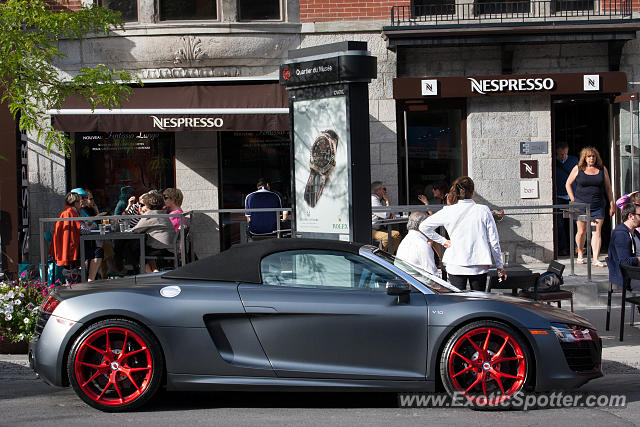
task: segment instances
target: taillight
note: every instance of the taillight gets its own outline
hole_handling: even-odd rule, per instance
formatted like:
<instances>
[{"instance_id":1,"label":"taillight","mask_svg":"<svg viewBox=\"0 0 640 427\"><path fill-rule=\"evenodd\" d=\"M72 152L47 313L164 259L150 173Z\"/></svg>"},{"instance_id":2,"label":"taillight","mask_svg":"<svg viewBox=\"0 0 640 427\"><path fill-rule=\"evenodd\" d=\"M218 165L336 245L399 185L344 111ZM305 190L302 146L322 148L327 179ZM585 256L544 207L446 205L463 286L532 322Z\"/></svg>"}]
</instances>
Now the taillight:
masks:
<instances>
[{"instance_id":1,"label":"taillight","mask_svg":"<svg viewBox=\"0 0 640 427\"><path fill-rule=\"evenodd\" d=\"M40 308L40 311L44 313L52 314L55 309L59 305L60 301L53 296L48 296L46 300L43 303Z\"/></svg>"}]
</instances>

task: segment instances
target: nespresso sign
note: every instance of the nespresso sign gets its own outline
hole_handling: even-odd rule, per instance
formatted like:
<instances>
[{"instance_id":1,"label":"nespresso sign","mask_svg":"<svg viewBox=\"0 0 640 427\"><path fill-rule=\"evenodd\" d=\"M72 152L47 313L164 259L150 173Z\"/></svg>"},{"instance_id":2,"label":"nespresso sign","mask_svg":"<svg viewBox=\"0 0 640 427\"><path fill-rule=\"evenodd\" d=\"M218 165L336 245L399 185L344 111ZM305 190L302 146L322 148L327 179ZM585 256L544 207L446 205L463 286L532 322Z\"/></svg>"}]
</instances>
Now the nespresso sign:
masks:
<instances>
[{"instance_id":1,"label":"nespresso sign","mask_svg":"<svg viewBox=\"0 0 640 427\"><path fill-rule=\"evenodd\" d=\"M406 78L396 78L393 82L394 99L463 98L481 96L495 96L549 94L557 95L570 94L574 95L586 93L593 94L597 93L608 94L621 93L627 91L627 81L625 72L604 72L600 73L575 73L553 74L481 76Z\"/></svg>"},{"instance_id":2,"label":"nespresso sign","mask_svg":"<svg viewBox=\"0 0 640 427\"><path fill-rule=\"evenodd\" d=\"M555 81L551 78L531 78L509 79L483 79L479 80L472 78L468 78L471 91L484 95L485 95L491 92L519 92L542 91L551 91L555 86Z\"/></svg>"},{"instance_id":3,"label":"nespresso sign","mask_svg":"<svg viewBox=\"0 0 640 427\"><path fill-rule=\"evenodd\" d=\"M150 117L153 121L153 127L162 130L180 128L222 128L224 125L224 120L220 117L159 117L151 115Z\"/></svg>"}]
</instances>

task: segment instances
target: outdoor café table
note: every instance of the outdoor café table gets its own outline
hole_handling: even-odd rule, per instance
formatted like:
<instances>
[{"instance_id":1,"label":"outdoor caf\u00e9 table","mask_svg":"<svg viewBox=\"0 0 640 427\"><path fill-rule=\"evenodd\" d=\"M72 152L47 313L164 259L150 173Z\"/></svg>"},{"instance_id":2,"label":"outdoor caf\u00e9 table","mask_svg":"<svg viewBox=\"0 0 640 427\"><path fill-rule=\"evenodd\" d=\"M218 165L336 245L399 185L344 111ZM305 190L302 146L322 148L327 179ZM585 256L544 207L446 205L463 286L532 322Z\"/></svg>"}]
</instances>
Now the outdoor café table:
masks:
<instances>
[{"instance_id":1,"label":"outdoor caf\u00e9 table","mask_svg":"<svg viewBox=\"0 0 640 427\"><path fill-rule=\"evenodd\" d=\"M514 296L517 295L518 288L525 287L529 287L529 285L519 286L526 281L522 280L533 274L532 270L520 265L509 265L505 267L507 279L500 282L498 280L498 276L496 268L490 268L488 272L488 283L486 288L486 292L489 292L493 289L511 289Z\"/></svg>"},{"instance_id":2,"label":"outdoor caf\u00e9 table","mask_svg":"<svg viewBox=\"0 0 640 427\"><path fill-rule=\"evenodd\" d=\"M92 234L82 234L80 237L80 254L82 282L87 281L87 270L84 266L85 260L85 249L84 242L87 240L99 241L112 240L134 240L138 238L140 250L140 275L145 273L145 233L117 232L105 232L105 234L100 234L97 230L90 233Z\"/></svg>"}]
</instances>

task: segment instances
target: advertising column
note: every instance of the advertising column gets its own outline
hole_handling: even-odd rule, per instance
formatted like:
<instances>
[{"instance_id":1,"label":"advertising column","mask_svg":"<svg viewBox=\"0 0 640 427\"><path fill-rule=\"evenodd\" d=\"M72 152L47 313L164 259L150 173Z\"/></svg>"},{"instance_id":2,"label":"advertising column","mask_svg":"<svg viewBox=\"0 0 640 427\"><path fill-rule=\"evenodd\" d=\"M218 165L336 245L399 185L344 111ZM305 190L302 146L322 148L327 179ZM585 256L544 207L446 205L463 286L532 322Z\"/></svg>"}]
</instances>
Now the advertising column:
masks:
<instances>
[{"instance_id":1,"label":"advertising column","mask_svg":"<svg viewBox=\"0 0 640 427\"><path fill-rule=\"evenodd\" d=\"M289 51L289 60L280 67L280 83L285 85L290 95L292 154L293 236L364 242L370 242L371 236L370 175L368 93L368 84L376 75L376 58L370 55L364 42L342 42L328 45Z\"/></svg>"}]
</instances>

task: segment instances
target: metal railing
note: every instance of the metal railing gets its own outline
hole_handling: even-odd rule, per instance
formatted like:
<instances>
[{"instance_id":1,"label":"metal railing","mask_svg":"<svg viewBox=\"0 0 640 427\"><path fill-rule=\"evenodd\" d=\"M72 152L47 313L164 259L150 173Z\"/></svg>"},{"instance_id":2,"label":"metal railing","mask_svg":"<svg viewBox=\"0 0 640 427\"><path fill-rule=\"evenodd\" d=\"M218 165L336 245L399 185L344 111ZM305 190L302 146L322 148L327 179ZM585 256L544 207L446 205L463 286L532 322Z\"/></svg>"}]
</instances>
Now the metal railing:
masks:
<instances>
[{"instance_id":1,"label":"metal railing","mask_svg":"<svg viewBox=\"0 0 640 427\"><path fill-rule=\"evenodd\" d=\"M116 222L122 222L133 218L168 217L179 217L181 221L179 233L180 262L181 266L192 261L186 256L185 235L185 224L193 225L196 221L193 215L200 214L212 215L221 214L239 214L243 215L249 212L291 212L292 208L262 208L260 209L218 209L194 210L178 214L138 215L102 216L65 218L40 218L40 253L41 271L45 273L47 258L45 251L46 247L44 239L45 224L63 221L95 221L110 220ZM588 204L580 203L571 204L504 206L496 206L492 209L505 211L505 217L514 217L520 215L538 214L543 215L567 215L574 220L581 216L587 223L591 223L590 208ZM372 212L389 212L398 214L402 213L407 214L416 211L438 211L446 205L421 205L402 205L373 207ZM586 227L586 239L585 246L586 254L587 280L591 282L591 227ZM569 220L569 247L573 248L575 244L574 221ZM276 215L277 223L276 237L283 237L281 232L290 231L282 229L280 215ZM574 264L575 258L573 250L569 250L570 256L571 275L575 275L575 269ZM198 239L198 233L192 233L191 244ZM406 221L406 214L401 220Z\"/></svg>"},{"instance_id":2,"label":"metal railing","mask_svg":"<svg viewBox=\"0 0 640 427\"><path fill-rule=\"evenodd\" d=\"M472 2L460 3L450 0L446 1L435 1L423 4L391 6L391 26L416 25L431 25L436 26L482 24L496 23L503 24L511 24L580 21L586 23L600 21L611 21L632 18L632 0L541 0L519 1L489 1L477 0Z\"/></svg>"},{"instance_id":3,"label":"metal railing","mask_svg":"<svg viewBox=\"0 0 640 427\"><path fill-rule=\"evenodd\" d=\"M570 275L575 275L575 258L573 249L575 245L575 239L574 220L578 220L581 215L588 225L591 223L591 217L590 206L584 203L572 202L571 204L535 205L499 206L492 207L493 210L500 210L505 212L505 217L512 217L520 215L538 214L539 215L559 215L563 216L566 214L570 217L569 224L569 233ZM441 209L446 205L421 205L404 205L372 207L372 212L388 212L398 214L407 214L416 211L428 211L433 212ZM592 276L591 261L592 257L591 248L591 235L592 229L590 226L586 228L586 239L585 246L586 254L587 280L591 282Z\"/></svg>"},{"instance_id":4,"label":"metal railing","mask_svg":"<svg viewBox=\"0 0 640 427\"><path fill-rule=\"evenodd\" d=\"M39 238L40 248L40 268L41 280L45 281L46 267L48 259L45 242L45 228L47 223L66 222L70 221L85 222L94 222L100 224L105 220L116 224L123 223L135 218L139 219L144 218L180 218L179 235L180 261L182 266L186 263L185 238L185 227L188 222L186 218L187 214L184 213L180 214L160 214L138 215L122 215L100 216L83 217L61 218L39 218L39 230L40 234ZM80 266L82 270L86 266Z\"/></svg>"}]
</instances>

